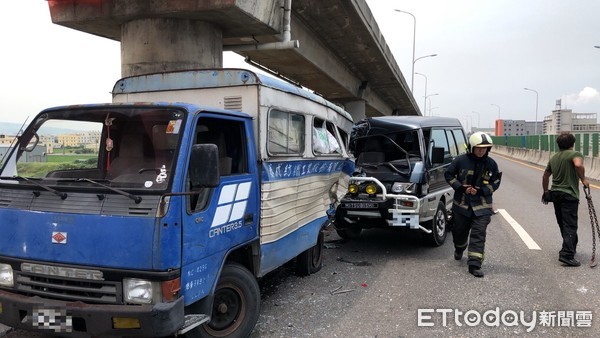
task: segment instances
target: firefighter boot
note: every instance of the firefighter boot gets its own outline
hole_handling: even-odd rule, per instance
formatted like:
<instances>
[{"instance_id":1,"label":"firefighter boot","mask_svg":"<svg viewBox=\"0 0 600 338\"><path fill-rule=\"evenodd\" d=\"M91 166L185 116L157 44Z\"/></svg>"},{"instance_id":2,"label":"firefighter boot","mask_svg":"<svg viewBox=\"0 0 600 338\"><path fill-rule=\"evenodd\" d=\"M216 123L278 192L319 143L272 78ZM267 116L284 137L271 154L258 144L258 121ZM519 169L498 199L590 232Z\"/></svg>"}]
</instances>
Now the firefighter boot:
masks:
<instances>
[{"instance_id":1,"label":"firefighter boot","mask_svg":"<svg viewBox=\"0 0 600 338\"><path fill-rule=\"evenodd\" d=\"M473 265L469 265L469 273L470 273L474 276L479 278L484 277L484 274L479 267Z\"/></svg>"}]
</instances>

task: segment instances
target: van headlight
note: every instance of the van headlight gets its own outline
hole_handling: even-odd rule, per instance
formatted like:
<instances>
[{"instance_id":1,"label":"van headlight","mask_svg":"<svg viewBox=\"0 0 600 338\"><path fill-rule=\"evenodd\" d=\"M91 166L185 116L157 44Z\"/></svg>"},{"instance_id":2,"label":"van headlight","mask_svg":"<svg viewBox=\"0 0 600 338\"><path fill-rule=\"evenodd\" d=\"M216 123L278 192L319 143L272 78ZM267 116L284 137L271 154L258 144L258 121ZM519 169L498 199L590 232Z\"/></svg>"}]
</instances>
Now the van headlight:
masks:
<instances>
[{"instance_id":1,"label":"van headlight","mask_svg":"<svg viewBox=\"0 0 600 338\"><path fill-rule=\"evenodd\" d=\"M11 287L15 286L14 285L14 276L12 266L7 264L0 264L0 286Z\"/></svg>"},{"instance_id":2,"label":"van headlight","mask_svg":"<svg viewBox=\"0 0 600 338\"><path fill-rule=\"evenodd\" d=\"M126 303L141 304L152 304L156 303L161 300L160 290L160 286L158 283L149 281L147 280L131 278L127 278L123 280L123 289L124 299Z\"/></svg>"},{"instance_id":3,"label":"van headlight","mask_svg":"<svg viewBox=\"0 0 600 338\"><path fill-rule=\"evenodd\" d=\"M369 195L375 195L377 192L377 185L370 183L368 183L365 188L365 192Z\"/></svg>"},{"instance_id":4,"label":"van headlight","mask_svg":"<svg viewBox=\"0 0 600 338\"><path fill-rule=\"evenodd\" d=\"M392 186L391 191L394 193L407 193L412 194L410 193L415 193L415 189L416 185L415 183L397 182L395 182Z\"/></svg>"}]
</instances>

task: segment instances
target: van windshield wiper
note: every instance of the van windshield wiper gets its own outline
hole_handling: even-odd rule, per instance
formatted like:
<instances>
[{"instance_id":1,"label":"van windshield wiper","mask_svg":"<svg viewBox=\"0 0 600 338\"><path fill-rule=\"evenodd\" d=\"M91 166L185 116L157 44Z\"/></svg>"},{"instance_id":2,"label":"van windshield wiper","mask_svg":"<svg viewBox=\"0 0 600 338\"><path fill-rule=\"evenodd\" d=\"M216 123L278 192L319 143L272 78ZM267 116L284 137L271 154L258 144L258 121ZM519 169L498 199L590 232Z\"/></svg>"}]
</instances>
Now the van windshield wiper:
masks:
<instances>
[{"instance_id":1,"label":"van windshield wiper","mask_svg":"<svg viewBox=\"0 0 600 338\"><path fill-rule=\"evenodd\" d=\"M64 192L60 192L47 186L28 178L20 176L13 176L11 177L0 177L0 179L5 180L15 179L19 180L23 180L27 182L35 185L54 194L58 196L63 200L67 199L68 194ZM37 198L40 194L39 191L34 191L34 194Z\"/></svg>"},{"instance_id":2,"label":"van windshield wiper","mask_svg":"<svg viewBox=\"0 0 600 338\"><path fill-rule=\"evenodd\" d=\"M82 181L88 182L107 189L114 192L127 197L133 200L137 204L138 204L142 201L142 197L138 195L134 195L122 190L111 187L93 180L86 178L80 178L75 181L81 182ZM102 199L103 197L102 195L98 195L99 199Z\"/></svg>"}]
</instances>

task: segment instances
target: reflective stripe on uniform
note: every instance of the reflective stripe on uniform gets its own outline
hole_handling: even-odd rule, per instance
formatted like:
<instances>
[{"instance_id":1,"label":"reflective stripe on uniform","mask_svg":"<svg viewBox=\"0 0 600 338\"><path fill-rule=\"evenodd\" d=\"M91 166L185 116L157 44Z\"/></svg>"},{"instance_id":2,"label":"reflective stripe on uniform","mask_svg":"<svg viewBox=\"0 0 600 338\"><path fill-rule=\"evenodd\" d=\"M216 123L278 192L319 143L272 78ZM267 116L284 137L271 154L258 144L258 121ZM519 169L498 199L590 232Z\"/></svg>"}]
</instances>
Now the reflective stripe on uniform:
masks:
<instances>
[{"instance_id":1,"label":"reflective stripe on uniform","mask_svg":"<svg viewBox=\"0 0 600 338\"><path fill-rule=\"evenodd\" d=\"M465 244L459 244L461 245L455 244L455 248L462 249L466 248L468 244L468 239L463 243Z\"/></svg>"},{"instance_id":2,"label":"reflective stripe on uniform","mask_svg":"<svg viewBox=\"0 0 600 338\"><path fill-rule=\"evenodd\" d=\"M479 259L481 261L485 260L484 259L484 254L482 253L480 253L468 251L467 254L468 257L471 257Z\"/></svg>"}]
</instances>

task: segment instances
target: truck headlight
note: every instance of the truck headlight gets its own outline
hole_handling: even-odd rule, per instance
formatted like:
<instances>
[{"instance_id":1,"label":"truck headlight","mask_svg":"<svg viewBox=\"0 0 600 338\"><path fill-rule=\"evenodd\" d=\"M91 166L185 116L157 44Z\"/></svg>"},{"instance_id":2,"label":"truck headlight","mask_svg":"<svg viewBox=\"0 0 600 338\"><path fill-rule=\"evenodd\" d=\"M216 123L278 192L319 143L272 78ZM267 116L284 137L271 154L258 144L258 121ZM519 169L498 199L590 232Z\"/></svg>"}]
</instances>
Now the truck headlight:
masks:
<instances>
[{"instance_id":1,"label":"truck headlight","mask_svg":"<svg viewBox=\"0 0 600 338\"><path fill-rule=\"evenodd\" d=\"M415 191L415 183L399 182L395 182L390 190L394 193L414 193Z\"/></svg>"},{"instance_id":2,"label":"truck headlight","mask_svg":"<svg viewBox=\"0 0 600 338\"><path fill-rule=\"evenodd\" d=\"M157 302L161 300L160 289L160 284L146 280L130 278L123 279L123 291L125 302L129 303L140 304L152 304Z\"/></svg>"},{"instance_id":3,"label":"truck headlight","mask_svg":"<svg viewBox=\"0 0 600 338\"><path fill-rule=\"evenodd\" d=\"M15 286L14 285L14 277L13 270L11 266L12 265L4 264L0 264L0 286L11 287Z\"/></svg>"}]
</instances>

